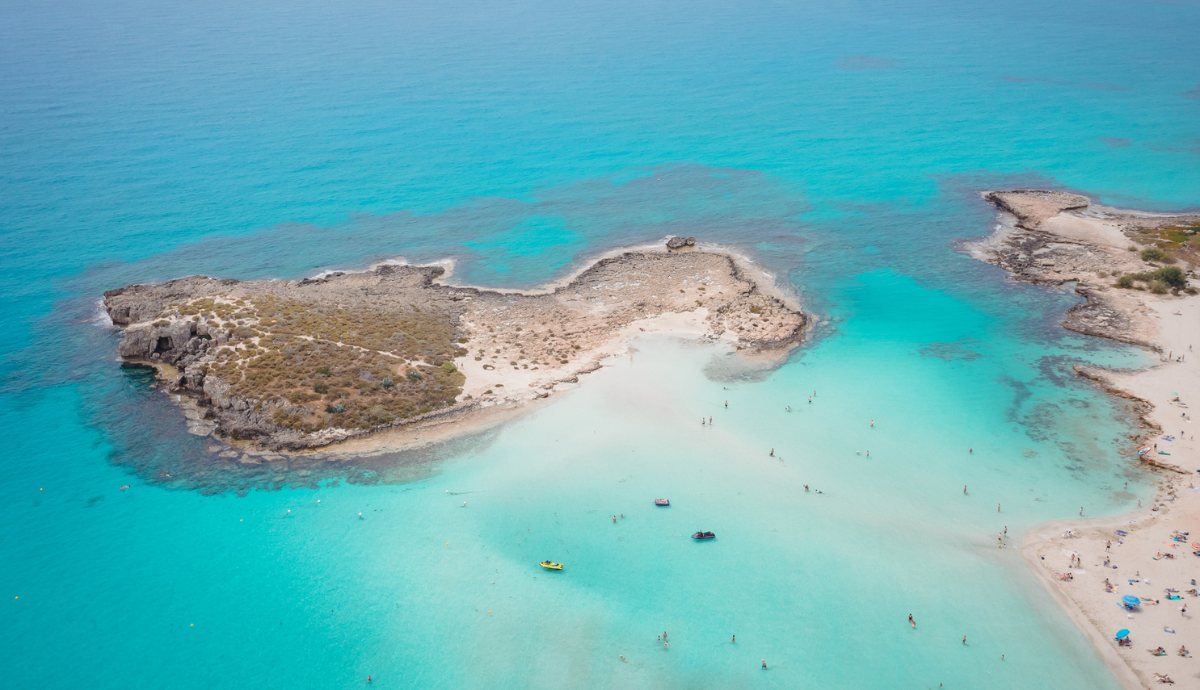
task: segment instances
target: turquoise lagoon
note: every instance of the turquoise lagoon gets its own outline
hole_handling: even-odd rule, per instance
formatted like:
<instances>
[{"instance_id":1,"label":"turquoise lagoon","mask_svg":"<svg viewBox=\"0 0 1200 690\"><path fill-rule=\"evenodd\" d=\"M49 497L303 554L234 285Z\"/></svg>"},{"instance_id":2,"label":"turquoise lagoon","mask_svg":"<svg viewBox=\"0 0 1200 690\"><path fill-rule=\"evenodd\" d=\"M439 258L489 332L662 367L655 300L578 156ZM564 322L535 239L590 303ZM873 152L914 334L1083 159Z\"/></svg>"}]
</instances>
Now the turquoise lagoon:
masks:
<instances>
[{"instance_id":1,"label":"turquoise lagoon","mask_svg":"<svg viewBox=\"0 0 1200 690\"><path fill-rule=\"evenodd\" d=\"M1199 9L1192 3L607 3L212 3L201 6L126 1L4 3L0 25L0 234L3 470L0 492L0 664L9 687L352 687L445 687L1116 688L1116 681L1011 550L994 547L998 530L1017 536L1043 520L1128 511L1150 488L1127 459L1128 411L1072 376L1072 363L1144 364L1142 354L1066 332L1056 325L1077 298L1068 290L1019 285L957 251L959 240L988 233L994 220L975 192L1002 184L1084 189L1105 202L1155 209L1187 208L1200 188ZM412 456L372 458L350 466L220 466L139 376L114 361L116 336L97 316L100 290L191 273L288 278L398 255L417 261L453 258L460 281L497 286L540 285L610 247L686 233L739 249L791 287L820 322L813 339L776 372L752 374L717 347L651 337L578 388L499 429ZM567 564L559 574L535 566L546 557ZM695 529L716 530L716 541L692 543Z\"/></svg>"}]
</instances>

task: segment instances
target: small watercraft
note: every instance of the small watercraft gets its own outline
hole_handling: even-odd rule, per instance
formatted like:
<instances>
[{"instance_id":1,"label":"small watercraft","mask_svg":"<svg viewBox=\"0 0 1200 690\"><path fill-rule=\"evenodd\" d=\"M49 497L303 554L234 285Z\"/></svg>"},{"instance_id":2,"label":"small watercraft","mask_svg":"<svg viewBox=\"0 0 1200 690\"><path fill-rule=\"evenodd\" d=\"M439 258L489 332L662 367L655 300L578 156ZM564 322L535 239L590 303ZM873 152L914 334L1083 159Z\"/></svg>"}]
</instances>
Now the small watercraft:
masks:
<instances>
[{"instance_id":1,"label":"small watercraft","mask_svg":"<svg viewBox=\"0 0 1200 690\"><path fill-rule=\"evenodd\" d=\"M655 499L653 503L657 506L670 506L670 501L667 499Z\"/></svg>"},{"instance_id":2,"label":"small watercraft","mask_svg":"<svg viewBox=\"0 0 1200 690\"><path fill-rule=\"evenodd\" d=\"M559 563L555 563L547 560L540 563L541 567L548 569L555 570L563 570L563 565Z\"/></svg>"},{"instance_id":3,"label":"small watercraft","mask_svg":"<svg viewBox=\"0 0 1200 690\"><path fill-rule=\"evenodd\" d=\"M700 540L715 539L715 534L710 531L700 531L702 532L697 532L692 535L692 538L696 540Z\"/></svg>"}]
</instances>

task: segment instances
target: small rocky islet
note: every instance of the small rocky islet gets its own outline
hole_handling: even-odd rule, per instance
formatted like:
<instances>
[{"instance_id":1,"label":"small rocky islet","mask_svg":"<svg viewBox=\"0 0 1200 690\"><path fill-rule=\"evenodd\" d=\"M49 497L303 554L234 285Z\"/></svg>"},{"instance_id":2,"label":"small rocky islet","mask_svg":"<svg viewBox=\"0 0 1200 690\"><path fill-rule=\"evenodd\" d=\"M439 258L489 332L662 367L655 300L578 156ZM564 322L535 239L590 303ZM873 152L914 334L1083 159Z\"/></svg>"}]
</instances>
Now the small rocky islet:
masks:
<instances>
[{"instance_id":1,"label":"small rocky islet","mask_svg":"<svg viewBox=\"0 0 1200 690\"><path fill-rule=\"evenodd\" d=\"M491 290L442 284L444 267L382 264L361 272L334 272L296 281L268 280L244 281L197 276L106 291L103 304L114 325L124 330L118 351L124 362L157 367L164 391L183 404L192 432L269 451L303 451L389 428L413 425L495 405L517 405L547 396L601 366L599 360L632 330L670 315L689 315L709 340L724 340L743 354L783 357L802 340L808 317L751 276L749 266L727 251L698 249L693 238L672 238L666 246L627 251L600 259L565 284L539 293Z\"/></svg>"}]
</instances>

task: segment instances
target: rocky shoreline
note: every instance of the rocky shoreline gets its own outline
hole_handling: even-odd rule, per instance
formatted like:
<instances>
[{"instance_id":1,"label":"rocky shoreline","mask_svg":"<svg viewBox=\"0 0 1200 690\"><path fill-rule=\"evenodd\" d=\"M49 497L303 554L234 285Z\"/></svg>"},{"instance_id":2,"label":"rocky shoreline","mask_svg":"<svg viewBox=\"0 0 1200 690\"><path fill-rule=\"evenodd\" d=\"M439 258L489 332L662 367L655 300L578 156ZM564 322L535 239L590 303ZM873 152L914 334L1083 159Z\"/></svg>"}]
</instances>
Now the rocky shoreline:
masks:
<instances>
[{"instance_id":1,"label":"rocky shoreline","mask_svg":"<svg viewBox=\"0 0 1200 690\"><path fill-rule=\"evenodd\" d=\"M697 248L695 238L671 238L665 246L639 248L602 257L556 288L525 293L445 285L446 268L383 263L363 272L336 272L297 281L243 281L195 276L151 284L138 284L104 292L104 307L115 326L123 330L118 352L124 362L157 367L162 388L183 400L190 433L269 452L301 452L385 430L441 423L495 406L520 406L569 387L643 330L670 330L723 342L746 355L782 359L802 340L809 319L786 299L753 277L744 260L717 248Z\"/></svg>"},{"instance_id":2,"label":"rocky shoreline","mask_svg":"<svg viewBox=\"0 0 1200 690\"><path fill-rule=\"evenodd\" d=\"M1022 189L982 192L981 197L1001 211L994 234L963 245L974 257L1005 269L1017 280L1042 285L1074 284L1074 291L1086 300L1070 308L1061 325L1071 331L1139 346L1160 354L1163 348L1156 343L1160 323L1149 303L1197 294L1191 286L1174 287L1160 296L1136 283L1124 290L1115 285L1122 275L1146 275L1147 270L1178 264L1185 279L1194 278L1196 266L1163 252L1159 261L1142 259L1144 249L1162 246L1170 250L1169 243L1160 240L1163 230L1200 225L1200 214L1154 214L1095 205L1084 195L1052 190ZM1162 428L1149 417L1154 405L1123 390L1112 382L1112 371L1100 367L1076 365L1075 372L1130 403L1142 430L1130 440L1139 445ZM1166 470L1176 469L1153 458L1143 458L1142 462ZM1188 252L1175 252L1185 259L1192 257Z\"/></svg>"},{"instance_id":3,"label":"rocky shoreline","mask_svg":"<svg viewBox=\"0 0 1200 690\"><path fill-rule=\"evenodd\" d=\"M1019 281L1054 286L1070 282L1086 301L1070 309L1062 325L1069 330L1154 349L1144 333L1152 327L1140 305L1111 290L1111 275L1144 270L1147 264L1129 247L1136 247L1133 237L1163 228L1200 222L1200 215L1151 215L1105 208L1093 208L1089 199L1081 195L1056 191L1022 190L982 192L983 198L1005 213L995 234L982 241L968 246L977 257L1007 270ZM1074 219L1100 221L1119 234L1110 234L1102 241L1078 232L1056 232L1059 228L1071 226Z\"/></svg>"},{"instance_id":4,"label":"rocky shoreline","mask_svg":"<svg viewBox=\"0 0 1200 690\"><path fill-rule=\"evenodd\" d=\"M1084 633L1126 689L1145 688L1159 678L1200 678L1190 657L1144 654L1143 648L1182 642L1194 646L1198 627L1189 617L1181 618L1148 606L1136 616L1115 605L1120 596L1132 593L1157 605L1161 586L1186 588L1191 574L1185 550L1176 560L1170 531L1200 520L1200 500L1190 482L1183 481L1198 466L1196 445L1186 402L1200 395L1200 379L1185 361L1194 343L1200 342L1200 293L1189 283L1196 278L1200 214L1155 214L1097 206L1081 195L1041 190L986 192L982 196L1000 210L1000 223L993 235L964 245L977 258L1007 269L1016 280L1052 286L1071 282L1087 302L1070 310L1062 326L1079 332L1142 346L1156 354L1158 365L1135 371L1076 364L1075 373L1128 402L1141 427L1129 439L1136 444L1138 465L1158 475L1157 492L1136 514L1113 518L1064 520L1041 526L1028 535L1021 551L1031 570ZM1135 648L1118 646L1111 634L1122 627L1134 630Z\"/></svg>"}]
</instances>

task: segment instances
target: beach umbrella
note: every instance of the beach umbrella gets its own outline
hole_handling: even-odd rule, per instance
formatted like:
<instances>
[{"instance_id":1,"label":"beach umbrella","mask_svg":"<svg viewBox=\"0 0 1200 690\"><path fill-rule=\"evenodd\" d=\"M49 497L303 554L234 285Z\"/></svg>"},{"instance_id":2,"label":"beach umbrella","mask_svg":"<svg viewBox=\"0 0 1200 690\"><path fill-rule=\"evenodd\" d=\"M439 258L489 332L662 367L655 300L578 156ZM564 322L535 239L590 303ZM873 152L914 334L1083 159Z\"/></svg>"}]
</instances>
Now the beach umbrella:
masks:
<instances>
[{"instance_id":1,"label":"beach umbrella","mask_svg":"<svg viewBox=\"0 0 1200 690\"><path fill-rule=\"evenodd\" d=\"M1126 595L1122 597L1123 603L1127 606L1138 606L1140 603L1140 599L1136 596L1130 595Z\"/></svg>"},{"instance_id":2,"label":"beach umbrella","mask_svg":"<svg viewBox=\"0 0 1200 690\"><path fill-rule=\"evenodd\" d=\"M1117 631L1115 639L1118 640L1123 639L1129 636L1130 632L1127 628Z\"/></svg>"}]
</instances>

